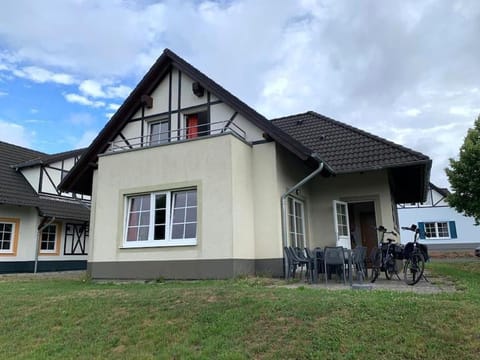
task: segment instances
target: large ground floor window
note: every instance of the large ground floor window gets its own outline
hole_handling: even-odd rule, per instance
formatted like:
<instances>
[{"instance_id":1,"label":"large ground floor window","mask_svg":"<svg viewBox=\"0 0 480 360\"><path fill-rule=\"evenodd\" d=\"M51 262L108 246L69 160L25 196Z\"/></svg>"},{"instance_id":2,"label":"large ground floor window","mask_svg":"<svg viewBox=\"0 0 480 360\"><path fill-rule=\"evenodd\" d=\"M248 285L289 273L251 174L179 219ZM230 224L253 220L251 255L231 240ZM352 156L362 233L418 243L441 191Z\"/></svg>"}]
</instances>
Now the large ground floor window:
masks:
<instances>
[{"instance_id":1,"label":"large ground floor window","mask_svg":"<svg viewBox=\"0 0 480 360\"><path fill-rule=\"evenodd\" d=\"M182 245L195 245L197 242L197 189L189 189L178 191L164 191L138 195L126 196L127 208L125 229L124 246L129 247L159 246Z\"/></svg>"}]
</instances>

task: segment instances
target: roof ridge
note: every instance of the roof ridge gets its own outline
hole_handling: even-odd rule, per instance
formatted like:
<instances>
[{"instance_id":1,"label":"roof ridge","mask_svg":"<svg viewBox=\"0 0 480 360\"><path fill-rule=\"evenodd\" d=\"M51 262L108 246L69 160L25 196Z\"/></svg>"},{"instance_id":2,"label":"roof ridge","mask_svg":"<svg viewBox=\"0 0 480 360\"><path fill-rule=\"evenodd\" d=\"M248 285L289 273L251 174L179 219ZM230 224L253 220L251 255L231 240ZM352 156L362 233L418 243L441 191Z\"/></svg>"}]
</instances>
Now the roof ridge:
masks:
<instances>
[{"instance_id":1,"label":"roof ridge","mask_svg":"<svg viewBox=\"0 0 480 360\"><path fill-rule=\"evenodd\" d=\"M334 123L342 127L363 135L380 142L397 148L400 150L404 151L413 155L422 157L429 160L428 156L417 151L411 149L407 147L386 139L379 136L358 128L354 126L334 119L324 115L318 113L314 111L309 111L305 114L310 114L317 117Z\"/></svg>"}]
</instances>

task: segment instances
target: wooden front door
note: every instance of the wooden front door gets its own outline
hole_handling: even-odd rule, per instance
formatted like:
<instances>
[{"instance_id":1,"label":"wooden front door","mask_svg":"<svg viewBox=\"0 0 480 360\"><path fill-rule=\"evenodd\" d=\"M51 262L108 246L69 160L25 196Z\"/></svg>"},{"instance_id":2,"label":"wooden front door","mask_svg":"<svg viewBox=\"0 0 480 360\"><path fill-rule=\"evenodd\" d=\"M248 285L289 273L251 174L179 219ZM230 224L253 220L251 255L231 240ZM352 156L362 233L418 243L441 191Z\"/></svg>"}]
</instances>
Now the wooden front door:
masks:
<instances>
[{"instance_id":1,"label":"wooden front door","mask_svg":"<svg viewBox=\"0 0 480 360\"><path fill-rule=\"evenodd\" d=\"M359 217L360 217L361 234L362 240L362 245L367 247L367 260L369 261L370 256L372 249L378 245L376 226L375 213L373 212L361 212Z\"/></svg>"}]
</instances>

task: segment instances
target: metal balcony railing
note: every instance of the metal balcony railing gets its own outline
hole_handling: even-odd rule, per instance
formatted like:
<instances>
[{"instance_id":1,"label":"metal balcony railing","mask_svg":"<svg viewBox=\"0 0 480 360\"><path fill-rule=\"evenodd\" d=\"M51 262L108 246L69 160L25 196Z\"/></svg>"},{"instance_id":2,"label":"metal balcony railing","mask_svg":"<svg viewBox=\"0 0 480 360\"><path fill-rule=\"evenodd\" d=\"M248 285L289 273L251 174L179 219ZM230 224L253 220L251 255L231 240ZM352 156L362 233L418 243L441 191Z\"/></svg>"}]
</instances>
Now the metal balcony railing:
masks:
<instances>
[{"instance_id":1,"label":"metal balcony railing","mask_svg":"<svg viewBox=\"0 0 480 360\"><path fill-rule=\"evenodd\" d=\"M213 135L228 133L234 134L244 140L246 139L246 135L245 131L229 120L223 121L195 125L183 128L160 132L153 133L143 136L113 141L109 143L110 145L107 152L112 152L129 150L154 146L182 141L187 141Z\"/></svg>"}]
</instances>

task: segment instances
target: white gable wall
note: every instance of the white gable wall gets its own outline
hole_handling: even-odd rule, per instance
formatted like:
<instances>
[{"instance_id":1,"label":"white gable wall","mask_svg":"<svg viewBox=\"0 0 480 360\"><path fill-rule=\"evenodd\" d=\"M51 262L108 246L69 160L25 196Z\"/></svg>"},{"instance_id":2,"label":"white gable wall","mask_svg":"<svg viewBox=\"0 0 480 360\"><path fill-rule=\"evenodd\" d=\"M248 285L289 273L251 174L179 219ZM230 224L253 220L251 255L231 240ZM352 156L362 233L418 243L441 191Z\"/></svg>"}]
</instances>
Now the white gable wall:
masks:
<instances>
[{"instance_id":1,"label":"white gable wall","mask_svg":"<svg viewBox=\"0 0 480 360\"><path fill-rule=\"evenodd\" d=\"M184 135L177 132L180 123L180 128L185 128L185 116L199 111L204 111L210 108L210 112L211 134L217 134L225 126L227 121L231 119L235 112L231 107L218 100L216 96L210 93L210 105L208 102L208 91L201 97L196 96L192 91L193 80L176 69L172 69L171 74L167 74L150 95L153 99L153 104L152 108L144 108L144 114L143 135L148 137L151 123L156 121L165 119L170 120L171 142L178 140L178 136ZM142 110L140 107L134 115L121 131L122 135L134 146L139 143L139 140L130 140L141 136L142 132ZM237 113L232 123L242 129L245 133L245 139L248 141L254 141L263 140L263 132L242 115ZM123 146L127 146L119 135L113 141L118 145ZM232 129L241 134L241 131L237 131L233 125ZM220 124L217 122L225 122Z\"/></svg>"}]
</instances>

